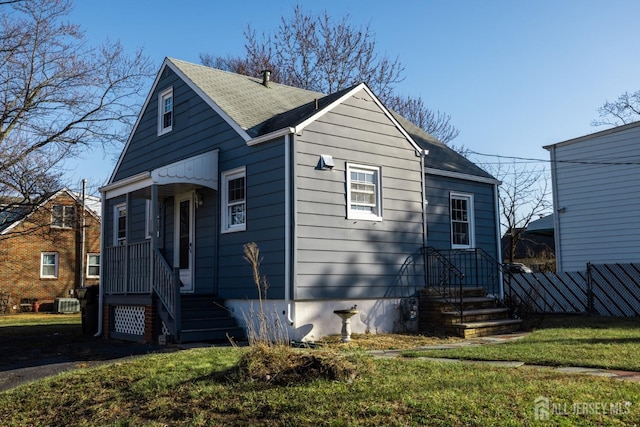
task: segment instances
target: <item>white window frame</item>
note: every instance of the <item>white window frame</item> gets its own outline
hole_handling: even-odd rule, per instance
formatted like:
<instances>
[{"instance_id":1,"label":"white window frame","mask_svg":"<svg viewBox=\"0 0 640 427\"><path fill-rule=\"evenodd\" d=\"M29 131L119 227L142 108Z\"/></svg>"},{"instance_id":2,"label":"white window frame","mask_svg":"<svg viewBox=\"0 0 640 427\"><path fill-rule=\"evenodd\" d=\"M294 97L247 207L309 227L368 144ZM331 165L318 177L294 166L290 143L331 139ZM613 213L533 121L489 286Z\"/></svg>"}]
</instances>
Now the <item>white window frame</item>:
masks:
<instances>
[{"instance_id":1,"label":"white window frame","mask_svg":"<svg viewBox=\"0 0 640 427\"><path fill-rule=\"evenodd\" d=\"M56 228L65 228L69 229L74 227L75 223L76 215L76 206L70 205L61 205L57 204L52 206L51 217L51 227ZM54 210L62 208L62 217L61 215L62 224L55 224L56 215ZM68 213L69 210L72 213Z\"/></svg>"},{"instance_id":2,"label":"white window frame","mask_svg":"<svg viewBox=\"0 0 640 427\"><path fill-rule=\"evenodd\" d=\"M221 173L221 186L222 190L221 195L221 233L237 232L246 230L247 218L247 188L246 167L235 168ZM229 183L234 180L240 178L244 178L244 199L241 201L236 201L230 204L229 199ZM244 205L244 222L240 224L230 224L231 218L230 208L233 206L239 206Z\"/></svg>"},{"instance_id":3,"label":"white window frame","mask_svg":"<svg viewBox=\"0 0 640 427\"><path fill-rule=\"evenodd\" d=\"M451 239L451 245L452 249L470 249L475 247L475 226L474 221L475 217L474 212L474 198L473 194L459 193L452 192L450 195L450 203L449 208ZM454 243L454 222L459 222L466 223L468 227L468 244L458 244ZM452 213L454 200L465 200L467 203L467 221L454 221Z\"/></svg>"},{"instance_id":4,"label":"white window frame","mask_svg":"<svg viewBox=\"0 0 640 427\"><path fill-rule=\"evenodd\" d=\"M99 278L100 276L100 254L98 253L87 253L86 268L86 278ZM97 267L98 269L98 275L90 274L90 268L92 267ZM91 263L90 261L92 257L97 257L98 259L97 265L96 263Z\"/></svg>"},{"instance_id":5,"label":"white window frame","mask_svg":"<svg viewBox=\"0 0 640 427\"><path fill-rule=\"evenodd\" d=\"M40 278L45 279L57 279L59 270L59 254L56 252L41 252L40 269ZM44 270L45 266L49 267L50 266L54 266L54 275L49 274L45 274ZM54 256L54 264L45 264L45 258L52 255Z\"/></svg>"},{"instance_id":6,"label":"white window frame","mask_svg":"<svg viewBox=\"0 0 640 427\"><path fill-rule=\"evenodd\" d=\"M158 126L157 130L158 136L160 136L172 131L173 123L174 125L175 116L174 112L175 110L175 106L173 92L173 87L170 87L159 93L158 98ZM171 116L171 123L169 126L165 126L164 122L165 114L170 112ZM171 108L169 112L165 111L165 100L171 99Z\"/></svg>"},{"instance_id":7,"label":"white window frame","mask_svg":"<svg viewBox=\"0 0 640 427\"><path fill-rule=\"evenodd\" d=\"M347 219L355 219L377 221L382 221L383 217L382 194L382 183L381 168L377 166L372 166L347 163L346 171L347 209ZM359 205L364 206L362 203L356 203L352 201L352 187L352 172L361 172L367 174L372 174L375 187L373 191L376 203L370 207L374 208L370 211L359 210L354 207Z\"/></svg>"},{"instance_id":8,"label":"white window frame","mask_svg":"<svg viewBox=\"0 0 640 427\"><path fill-rule=\"evenodd\" d=\"M118 246L125 245L127 241L127 228L126 230L127 222L127 207L126 203L121 203L114 206L114 210L113 231L114 235L113 238L113 242L114 246ZM121 211L124 211L125 223L124 237L119 238L119 220Z\"/></svg>"}]
</instances>

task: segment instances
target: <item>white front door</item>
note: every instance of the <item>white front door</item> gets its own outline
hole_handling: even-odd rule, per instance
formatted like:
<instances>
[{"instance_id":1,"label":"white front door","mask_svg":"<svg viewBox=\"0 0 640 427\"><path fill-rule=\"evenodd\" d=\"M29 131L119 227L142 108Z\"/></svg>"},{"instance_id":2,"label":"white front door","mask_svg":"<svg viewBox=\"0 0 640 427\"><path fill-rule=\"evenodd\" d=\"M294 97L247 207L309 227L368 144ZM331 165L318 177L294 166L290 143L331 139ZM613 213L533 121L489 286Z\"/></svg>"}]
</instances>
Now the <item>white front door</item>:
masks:
<instances>
[{"instance_id":1,"label":"white front door","mask_svg":"<svg viewBox=\"0 0 640 427\"><path fill-rule=\"evenodd\" d=\"M193 193L189 192L180 195L176 197L175 213L175 241L174 264L180 270L181 292L192 292L194 288L193 284L194 256L194 235L195 231L193 201Z\"/></svg>"}]
</instances>

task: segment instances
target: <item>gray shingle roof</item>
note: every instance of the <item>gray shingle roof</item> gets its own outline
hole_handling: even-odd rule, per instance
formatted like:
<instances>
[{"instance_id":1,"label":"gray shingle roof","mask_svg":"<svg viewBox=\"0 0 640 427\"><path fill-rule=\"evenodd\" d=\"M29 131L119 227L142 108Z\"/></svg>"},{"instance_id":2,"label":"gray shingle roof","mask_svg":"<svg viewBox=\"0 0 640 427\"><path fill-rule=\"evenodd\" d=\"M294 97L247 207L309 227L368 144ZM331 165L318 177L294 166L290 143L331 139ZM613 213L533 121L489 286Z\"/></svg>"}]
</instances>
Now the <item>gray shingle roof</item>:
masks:
<instances>
[{"instance_id":1,"label":"gray shingle roof","mask_svg":"<svg viewBox=\"0 0 640 427\"><path fill-rule=\"evenodd\" d=\"M233 120L252 137L258 136L265 133L262 129L265 123L276 116L292 110L302 105L311 103L325 95L320 93L301 89L271 82L268 87L263 86L261 79L245 76L190 63L171 58L167 58L211 99Z\"/></svg>"},{"instance_id":2,"label":"gray shingle roof","mask_svg":"<svg viewBox=\"0 0 640 427\"><path fill-rule=\"evenodd\" d=\"M491 175L478 166L431 135L400 115L392 111L392 113L396 119L418 145L430 152L425 159L425 167L446 171L459 173L481 177L489 179L496 179Z\"/></svg>"},{"instance_id":3,"label":"gray shingle roof","mask_svg":"<svg viewBox=\"0 0 640 427\"><path fill-rule=\"evenodd\" d=\"M354 88L348 88L329 95L270 82L269 87L263 85L262 79L232 73L171 58L166 58L175 66L238 125L251 137L255 137L288 127L294 127ZM426 161L426 167L493 179L491 175L420 128L396 113L391 113L417 144L430 151Z\"/></svg>"}]
</instances>

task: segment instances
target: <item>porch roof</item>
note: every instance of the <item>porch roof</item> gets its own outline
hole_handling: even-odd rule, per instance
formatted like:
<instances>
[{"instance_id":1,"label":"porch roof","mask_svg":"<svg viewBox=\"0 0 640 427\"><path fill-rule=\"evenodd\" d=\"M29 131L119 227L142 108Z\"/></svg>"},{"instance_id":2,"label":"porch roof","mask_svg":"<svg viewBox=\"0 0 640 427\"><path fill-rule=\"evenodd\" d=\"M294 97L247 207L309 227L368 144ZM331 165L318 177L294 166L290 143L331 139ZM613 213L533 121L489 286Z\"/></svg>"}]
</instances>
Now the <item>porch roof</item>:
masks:
<instances>
[{"instance_id":1,"label":"porch roof","mask_svg":"<svg viewBox=\"0 0 640 427\"><path fill-rule=\"evenodd\" d=\"M185 159L148 171L137 174L112 183L99 189L105 199L109 199L129 193L142 193L144 197L150 197L149 189L153 184L169 188L183 187L205 187L218 191L218 150L213 150L208 152Z\"/></svg>"}]
</instances>

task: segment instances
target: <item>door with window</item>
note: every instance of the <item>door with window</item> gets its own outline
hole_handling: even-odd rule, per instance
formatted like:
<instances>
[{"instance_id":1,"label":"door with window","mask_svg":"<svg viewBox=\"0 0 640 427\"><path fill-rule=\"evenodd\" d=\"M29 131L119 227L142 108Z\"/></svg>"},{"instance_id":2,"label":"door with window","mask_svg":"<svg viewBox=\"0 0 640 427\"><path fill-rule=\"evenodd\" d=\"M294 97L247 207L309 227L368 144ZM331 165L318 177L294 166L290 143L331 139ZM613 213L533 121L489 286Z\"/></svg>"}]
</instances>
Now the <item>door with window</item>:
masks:
<instances>
[{"instance_id":1,"label":"door with window","mask_svg":"<svg viewBox=\"0 0 640 427\"><path fill-rule=\"evenodd\" d=\"M194 254L195 250L194 243L194 237L195 231L193 203L193 193L189 192L176 197L176 201L175 210L176 214L175 223L175 238L174 265L180 270L181 292L192 292L194 289L193 277L194 269Z\"/></svg>"}]
</instances>

